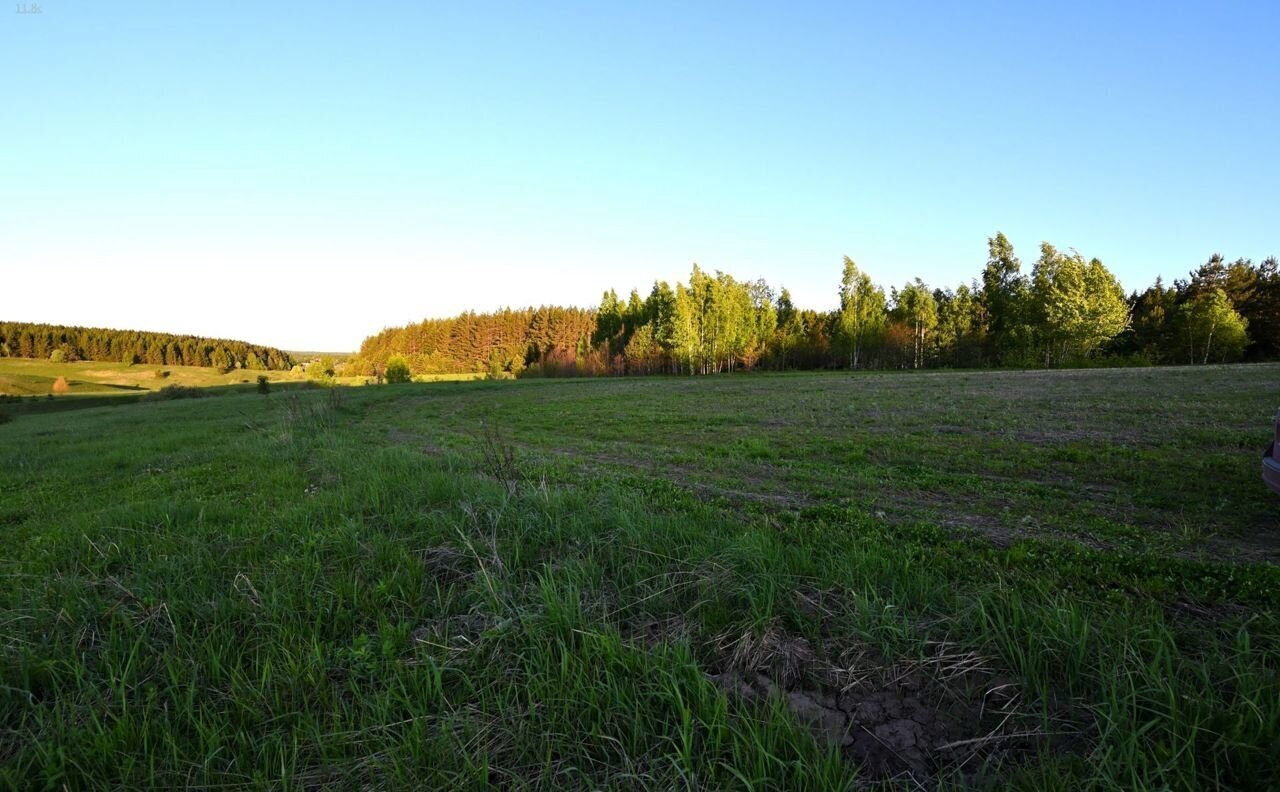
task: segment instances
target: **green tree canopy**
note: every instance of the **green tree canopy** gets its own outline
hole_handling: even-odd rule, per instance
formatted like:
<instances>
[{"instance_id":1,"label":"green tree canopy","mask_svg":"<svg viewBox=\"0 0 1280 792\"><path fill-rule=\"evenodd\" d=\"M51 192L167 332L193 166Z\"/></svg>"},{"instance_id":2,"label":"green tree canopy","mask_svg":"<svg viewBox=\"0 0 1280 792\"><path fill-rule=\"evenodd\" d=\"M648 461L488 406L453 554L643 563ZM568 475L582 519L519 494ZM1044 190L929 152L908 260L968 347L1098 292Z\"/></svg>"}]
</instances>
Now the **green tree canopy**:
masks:
<instances>
[{"instance_id":1,"label":"green tree canopy","mask_svg":"<svg viewBox=\"0 0 1280 792\"><path fill-rule=\"evenodd\" d=\"M867 347L876 342L883 331L886 319L886 301L883 289L875 285L868 274L860 270L850 256L844 256L838 319L839 336L847 352L849 368L855 369L864 364L864 353Z\"/></svg>"},{"instance_id":2,"label":"green tree canopy","mask_svg":"<svg viewBox=\"0 0 1280 792\"><path fill-rule=\"evenodd\" d=\"M1012 244L1002 232L997 232L995 236L988 239L988 259L982 275L982 284L979 299L991 356L998 361L1012 354L1026 340L1025 307L1027 284L1021 272L1021 261L1016 255Z\"/></svg>"},{"instance_id":3,"label":"green tree canopy","mask_svg":"<svg viewBox=\"0 0 1280 792\"><path fill-rule=\"evenodd\" d=\"M1162 280L1125 298L1114 275L1098 260L1045 243L1030 273L1025 273L1009 239L998 232L987 240L988 257L980 278L953 288L930 289L918 278L887 294L850 257L843 257L838 306L826 311L799 308L785 288L778 294L764 280L741 280L724 271L707 272L694 263L686 282L655 282L647 294L628 288L625 301L609 288L596 308L543 307L462 315L386 329L367 339L343 371L382 372L390 355L404 356L412 373L490 372L497 376L529 374L674 373L707 374L761 366L778 369L1076 364L1098 355L1125 355L1157 362L1203 362L1207 344L1209 360L1234 358L1237 337L1246 338L1245 359L1280 359L1280 264L1270 258L1255 267L1248 258L1229 261L1218 254L1169 289ZM46 357L63 338L36 331L0 334L0 354ZM1208 296L1220 290L1248 332L1241 337L1229 319L1214 323ZM138 360L149 350L127 335L106 352ZM219 344L207 343L179 354L208 361ZM262 351L237 357L239 366L256 366L255 354L271 368L277 362Z\"/></svg>"},{"instance_id":4,"label":"green tree canopy","mask_svg":"<svg viewBox=\"0 0 1280 792\"><path fill-rule=\"evenodd\" d=\"M938 323L938 313L937 304L933 295L921 279L917 278L904 286L901 291L895 290L893 294L894 307L892 313L893 318L908 329L910 337L910 365L914 368L919 368L925 365L925 352L927 339Z\"/></svg>"},{"instance_id":5,"label":"green tree canopy","mask_svg":"<svg viewBox=\"0 0 1280 792\"><path fill-rule=\"evenodd\" d=\"M1187 358L1190 363L1231 362L1240 358L1247 342L1247 323L1233 307L1225 292L1220 287L1199 293L1181 307L1181 334L1186 347Z\"/></svg>"},{"instance_id":6,"label":"green tree canopy","mask_svg":"<svg viewBox=\"0 0 1280 792\"><path fill-rule=\"evenodd\" d=\"M1042 319L1041 340L1046 365L1065 361L1074 356L1085 357L1129 326L1129 307L1122 288L1112 273L1096 257L1087 262L1075 250L1066 255L1046 242L1041 245L1041 256L1035 265L1032 275L1032 292L1037 315Z\"/></svg>"},{"instance_id":7,"label":"green tree canopy","mask_svg":"<svg viewBox=\"0 0 1280 792\"><path fill-rule=\"evenodd\" d=\"M288 354L278 349L232 340L104 328L40 324L0 321L0 355L28 358L49 358L57 349L66 361L103 361L165 365L211 366L215 355L222 368L249 367L254 360L260 361L266 369L286 370L293 365Z\"/></svg>"}]
</instances>

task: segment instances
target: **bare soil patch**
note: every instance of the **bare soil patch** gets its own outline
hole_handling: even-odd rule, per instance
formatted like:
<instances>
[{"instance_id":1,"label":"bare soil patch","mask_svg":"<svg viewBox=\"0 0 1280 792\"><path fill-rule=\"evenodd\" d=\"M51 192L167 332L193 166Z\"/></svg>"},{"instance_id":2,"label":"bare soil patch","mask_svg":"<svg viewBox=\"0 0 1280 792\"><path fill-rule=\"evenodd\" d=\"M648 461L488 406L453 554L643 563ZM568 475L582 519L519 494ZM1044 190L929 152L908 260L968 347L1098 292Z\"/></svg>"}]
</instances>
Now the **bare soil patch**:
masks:
<instances>
[{"instance_id":1,"label":"bare soil patch","mask_svg":"<svg viewBox=\"0 0 1280 792\"><path fill-rule=\"evenodd\" d=\"M841 752L867 782L905 780L929 788L948 780L975 781L990 767L1027 758L1075 730L1066 727L1050 735L1029 713L1038 707L1024 706L1022 690L994 668L991 660L948 643L930 644L931 654L922 660L887 663L864 645L856 645L831 660L807 640L772 629L759 636L749 634L721 639L719 647L724 667L708 676L725 692L748 706L761 706L778 699L799 721Z\"/></svg>"}]
</instances>

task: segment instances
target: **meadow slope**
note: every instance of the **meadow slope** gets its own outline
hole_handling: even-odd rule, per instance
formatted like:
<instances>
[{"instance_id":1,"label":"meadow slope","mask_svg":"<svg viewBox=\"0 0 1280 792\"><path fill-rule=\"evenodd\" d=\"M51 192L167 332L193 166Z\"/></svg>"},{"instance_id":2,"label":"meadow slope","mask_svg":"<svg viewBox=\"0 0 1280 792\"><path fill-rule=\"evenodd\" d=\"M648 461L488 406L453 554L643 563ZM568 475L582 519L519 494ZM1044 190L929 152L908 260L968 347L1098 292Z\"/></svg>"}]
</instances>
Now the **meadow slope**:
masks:
<instances>
[{"instance_id":1,"label":"meadow slope","mask_svg":"<svg viewBox=\"0 0 1280 792\"><path fill-rule=\"evenodd\" d=\"M69 389L66 394L123 395L133 393L143 393L174 385L189 387L215 387L254 383L258 375L265 375L273 382L300 380L300 376L287 371L266 371L238 369L227 372L210 367L138 365L114 362L92 361L62 362L15 358L0 358L0 394L12 396L41 396L51 393L55 381L60 377L67 379Z\"/></svg>"},{"instance_id":2,"label":"meadow slope","mask_svg":"<svg viewBox=\"0 0 1280 792\"><path fill-rule=\"evenodd\" d=\"M1280 365L1074 371L787 375L419 384L233 395L21 416L0 425L1 645L0 786L16 788L637 788L848 789L872 784L906 788L1142 789L1273 788L1280 783L1280 501L1260 484L1258 466L1280 398Z\"/></svg>"}]
</instances>

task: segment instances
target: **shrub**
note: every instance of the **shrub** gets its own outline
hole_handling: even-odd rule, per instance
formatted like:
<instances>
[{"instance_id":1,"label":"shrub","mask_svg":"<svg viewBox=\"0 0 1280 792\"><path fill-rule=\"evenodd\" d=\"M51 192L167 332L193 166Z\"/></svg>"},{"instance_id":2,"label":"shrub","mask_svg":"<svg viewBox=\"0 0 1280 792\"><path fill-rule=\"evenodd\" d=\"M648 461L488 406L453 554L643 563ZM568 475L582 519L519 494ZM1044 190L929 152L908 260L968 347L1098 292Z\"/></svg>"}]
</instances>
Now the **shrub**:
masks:
<instances>
[{"instance_id":1,"label":"shrub","mask_svg":"<svg viewBox=\"0 0 1280 792\"><path fill-rule=\"evenodd\" d=\"M56 363L62 363L66 361L66 355L63 349L54 349L50 355L50 361Z\"/></svg>"},{"instance_id":2,"label":"shrub","mask_svg":"<svg viewBox=\"0 0 1280 792\"><path fill-rule=\"evenodd\" d=\"M505 371L502 360L497 350L494 350L490 356L486 379L495 380L505 378Z\"/></svg>"},{"instance_id":3,"label":"shrub","mask_svg":"<svg viewBox=\"0 0 1280 792\"><path fill-rule=\"evenodd\" d=\"M163 400L189 398L199 398L207 395L202 389L195 387L176 385L171 385L149 394L145 397L149 400Z\"/></svg>"},{"instance_id":4,"label":"shrub","mask_svg":"<svg viewBox=\"0 0 1280 792\"><path fill-rule=\"evenodd\" d=\"M388 362L385 375L387 383L392 384L407 382L411 381L411 373L407 360L403 356L397 355L391 357Z\"/></svg>"},{"instance_id":5,"label":"shrub","mask_svg":"<svg viewBox=\"0 0 1280 792\"><path fill-rule=\"evenodd\" d=\"M270 383L268 377L265 375L257 375L257 392L262 395L268 395L270 392Z\"/></svg>"},{"instance_id":6,"label":"shrub","mask_svg":"<svg viewBox=\"0 0 1280 792\"><path fill-rule=\"evenodd\" d=\"M335 374L335 365L332 358L327 356L323 356L308 364L306 368L306 373L308 377L314 380L325 380L333 378Z\"/></svg>"},{"instance_id":7,"label":"shrub","mask_svg":"<svg viewBox=\"0 0 1280 792\"><path fill-rule=\"evenodd\" d=\"M481 471L502 483L509 496L515 496L528 477L517 455L515 448L496 428L486 427L478 437L482 456Z\"/></svg>"},{"instance_id":8,"label":"shrub","mask_svg":"<svg viewBox=\"0 0 1280 792\"><path fill-rule=\"evenodd\" d=\"M70 385L66 377L60 375L54 382L51 389L52 393L59 394L67 393L70 389Z\"/></svg>"}]
</instances>

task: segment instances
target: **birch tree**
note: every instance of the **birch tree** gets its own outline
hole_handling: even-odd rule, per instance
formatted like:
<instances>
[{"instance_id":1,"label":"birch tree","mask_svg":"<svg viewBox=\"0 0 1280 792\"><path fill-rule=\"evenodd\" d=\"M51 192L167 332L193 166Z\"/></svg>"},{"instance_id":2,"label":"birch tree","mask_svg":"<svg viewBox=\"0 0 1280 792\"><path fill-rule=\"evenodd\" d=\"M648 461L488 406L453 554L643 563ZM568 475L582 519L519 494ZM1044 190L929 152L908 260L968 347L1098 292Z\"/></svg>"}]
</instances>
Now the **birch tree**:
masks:
<instances>
[{"instance_id":1,"label":"birch tree","mask_svg":"<svg viewBox=\"0 0 1280 792\"><path fill-rule=\"evenodd\" d=\"M865 349L869 342L880 334L885 324L886 306L885 295L882 289L874 285L869 275L861 271L850 257L845 256L840 291L840 302L838 326L841 338L847 350L849 369L856 369L861 365Z\"/></svg>"}]
</instances>

